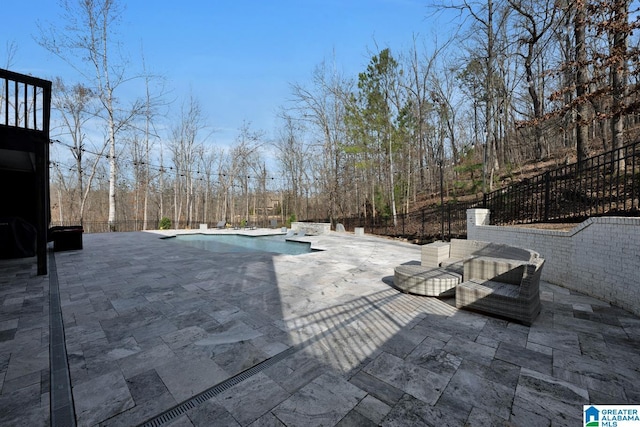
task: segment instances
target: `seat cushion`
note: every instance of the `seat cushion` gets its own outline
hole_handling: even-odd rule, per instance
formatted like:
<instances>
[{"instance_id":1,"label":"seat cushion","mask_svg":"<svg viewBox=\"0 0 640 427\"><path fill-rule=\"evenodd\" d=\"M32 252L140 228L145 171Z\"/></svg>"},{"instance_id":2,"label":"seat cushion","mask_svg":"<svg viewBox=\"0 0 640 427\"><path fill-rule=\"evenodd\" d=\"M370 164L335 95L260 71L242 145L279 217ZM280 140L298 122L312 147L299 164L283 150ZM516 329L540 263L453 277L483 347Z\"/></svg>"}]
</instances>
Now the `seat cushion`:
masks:
<instances>
[{"instance_id":1,"label":"seat cushion","mask_svg":"<svg viewBox=\"0 0 640 427\"><path fill-rule=\"evenodd\" d=\"M419 265L400 265L394 269L394 283L397 288L404 292L420 295L442 297L454 295L456 286L462 281L462 275L446 269L438 268L430 268Z\"/></svg>"},{"instance_id":2,"label":"seat cushion","mask_svg":"<svg viewBox=\"0 0 640 427\"><path fill-rule=\"evenodd\" d=\"M535 294L528 298L524 298L520 297L520 287L516 285L500 282L478 279L473 279L464 282L457 286L456 291L456 307L468 309L483 312L518 321L526 325L530 326L533 321L539 313L541 308L539 295Z\"/></svg>"},{"instance_id":3,"label":"seat cushion","mask_svg":"<svg viewBox=\"0 0 640 427\"><path fill-rule=\"evenodd\" d=\"M459 287L463 287L470 292L479 298L481 298L489 295L500 296L508 298L518 298L519 294L519 286L507 283L495 281L478 279L471 279L460 284Z\"/></svg>"}]
</instances>

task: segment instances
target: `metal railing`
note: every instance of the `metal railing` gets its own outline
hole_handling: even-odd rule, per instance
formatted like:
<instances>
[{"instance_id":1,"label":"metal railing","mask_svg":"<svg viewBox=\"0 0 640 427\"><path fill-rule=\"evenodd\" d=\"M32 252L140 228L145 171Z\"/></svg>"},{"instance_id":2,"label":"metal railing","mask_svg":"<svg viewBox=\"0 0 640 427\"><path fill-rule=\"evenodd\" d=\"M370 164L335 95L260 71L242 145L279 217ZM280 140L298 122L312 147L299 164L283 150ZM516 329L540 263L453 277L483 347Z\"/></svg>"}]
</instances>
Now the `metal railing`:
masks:
<instances>
[{"instance_id":1,"label":"metal railing","mask_svg":"<svg viewBox=\"0 0 640 427\"><path fill-rule=\"evenodd\" d=\"M624 216L640 216L640 141L584 160L580 165L576 163L557 168L487 194L480 200L468 202L449 201L442 207L433 207L398 216L398 224L394 226L391 218L348 218L340 220L348 231L356 227L364 227L367 232L382 235L407 238L420 243L425 243L443 238L447 240L458 237L466 237L466 210L475 207L483 207L491 210L491 223L497 225L562 222L575 224L593 216L615 215Z\"/></svg>"},{"instance_id":2,"label":"metal railing","mask_svg":"<svg viewBox=\"0 0 640 427\"><path fill-rule=\"evenodd\" d=\"M499 225L556 222L574 223L582 221L589 217L607 215L640 216L640 141L585 160L580 166L573 164L551 170L507 187L488 193L481 199L466 202L450 201L441 206L433 206L397 216L395 226L391 217L350 217L337 219L349 232L361 226L367 233L408 239L417 243L426 243L441 239L466 238L466 211L471 208L482 207L490 209L492 224ZM143 229L143 221L122 221L117 223L117 231L138 231ZM83 222L85 232L109 232L109 224L105 222ZM273 228L271 221L260 221L252 225L259 227ZM158 229L158 221L149 221L147 229ZM189 228L188 224L180 223L171 227L180 229ZM315 222L328 222L328 219L316 219ZM209 222L209 227L215 227L214 223ZM197 220L192 227L198 228ZM278 227L286 224L277 223Z\"/></svg>"},{"instance_id":3,"label":"metal railing","mask_svg":"<svg viewBox=\"0 0 640 427\"><path fill-rule=\"evenodd\" d=\"M450 201L442 206L432 206L404 214L397 214L396 219L397 226L393 222L393 217L367 217L344 218L337 220L344 226L347 231L353 231L355 227L362 227L367 233L405 239L422 244L442 239L447 240L466 237L466 213L467 209L478 206L481 200L469 202Z\"/></svg>"},{"instance_id":4,"label":"metal railing","mask_svg":"<svg viewBox=\"0 0 640 427\"><path fill-rule=\"evenodd\" d=\"M141 231L145 230L145 225L143 220L122 220L115 223L115 231L120 232L128 232ZM108 221L82 221L82 228L85 233L106 233L112 231ZM239 228L250 228L254 227L261 228L279 228L285 225L278 221L274 222L270 220L261 220L254 223L250 222L245 224L240 223L236 224L228 224L232 227ZM191 229L198 230L201 223L207 224L208 228L216 228L217 222L195 221L191 223L185 221L181 221L176 224L172 222L171 229ZM76 226L80 225L79 221L53 221L50 227L55 227ZM153 220L148 220L146 226L146 230L159 230L160 220Z\"/></svg>"},{"instance_id":5,"label":"metal railing","mask_svg":"<svg viewBox=\"0 0 640 427\"><path fill-rule=\"evenodd\" d=\"M14 186L14 193L21 193L20 197L11 196L4 194L3 205L0 209L0 214L4 216L19 215L37 227L37 270L39 275L47 274L47 228L50 210L49 193L49 142L50 111L52 82L5 70L0 68L0 150L3 156L2 169L4 180L13 182L4 182L5 186ZM16 156L8 156L3 150L11 151L23 154ZM32 174L32 176L18 175L24 172ZM30 158L23 155L29 152Z\"/></svg>"},{"instance_id":6,"label":"metal railing","mask_svg":"<svg viewBox=\"0 0 640 427\"><path fill-rule=\"evenodd\" d=\"M505 188L486 194L483 201L483 206L491 210L492 223L498 225L522 223L567 222L580 222L589 217L608 215L635 216L639 215L640 179L640 141L584 160L580 165L576 163L557 168Z\"/></svg>"},{"instance_id":7,"label":"metal railing","mask_svg":"<svg viewBox=\"0 0 640 427\"><path fill-rule=\"evenodd\" d=\"M24 129L43 131L48 131L49 119L49 111L51 88L51 82L2 69L0 69L0 125Z\"/></svg>"}]
</instances>

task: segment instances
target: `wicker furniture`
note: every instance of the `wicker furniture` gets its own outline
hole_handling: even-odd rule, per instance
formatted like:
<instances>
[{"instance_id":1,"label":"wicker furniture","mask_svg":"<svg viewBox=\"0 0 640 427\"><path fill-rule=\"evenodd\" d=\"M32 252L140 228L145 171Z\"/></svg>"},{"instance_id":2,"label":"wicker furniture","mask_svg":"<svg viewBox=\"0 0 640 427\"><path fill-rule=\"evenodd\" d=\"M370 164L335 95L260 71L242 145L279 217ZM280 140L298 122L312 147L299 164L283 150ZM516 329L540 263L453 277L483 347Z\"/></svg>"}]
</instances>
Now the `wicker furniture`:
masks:
<instances>
[{"instance_id":1,"label":"wicker furniture","mask_svg":"<svg viewBox=\"0 0 640 427\"><path fill-rule=\"evenodd\" d=\"M539 284L541 273L544 263L544 259L538 258L517 265L504 260L486 257L471 258L465 262L465 281L456 287L456 307L473 310L508 318L530 326L541 310L539 291Z\"/></svg>"},{"instance_id":2,"label":"wicker furniture","mask_svg":"<svg viewBox=\"0 0 640 427\"><path fill-rule=\"evenodd\" d=\"M495 261L490 264L486 264L484 268L497 268L503 273L520 265L524 262L529 261L538 257L538 253L530 250L499 244L481 241L461 239L452 239L451 242L436 242L422 246L421 253L421 265L399 265L394 270L394 285L403 292L426 296L443 297L449 297L455 294L457 285L461 283L469 277L465 267L465 261L480 257L490 257Z\"/></svg>"},{"instance_id":3,"label":"wicker furniture","mask_svg":"<svg viewBox=\"0 0 640 427\"><path fill-rule=\"evenodd\" d=\"M507 245L483 241L460 239L451 239L451 242L436 242L422 246L421 253L421 264L426 267L430 267L434 268L443 267L457 271L462 274L464 261L473 257L484 256L516 260L529 261L540 256L537 252L530 250Z\"/></svg>"},{"instance_id":4,"label":"wicker furniture","mask_svg":"<svg viewBox=\"0 0 640 427\"><path fill-rule=\"evenodd\" d=\"M454 295L456 286L462 282L462 275L455 272L442 269L425 268L420 265L400 265L395 268L394 273L394 285L403 292L426 296L445 297L449 297Z\"/></svg>"}]
</instances>

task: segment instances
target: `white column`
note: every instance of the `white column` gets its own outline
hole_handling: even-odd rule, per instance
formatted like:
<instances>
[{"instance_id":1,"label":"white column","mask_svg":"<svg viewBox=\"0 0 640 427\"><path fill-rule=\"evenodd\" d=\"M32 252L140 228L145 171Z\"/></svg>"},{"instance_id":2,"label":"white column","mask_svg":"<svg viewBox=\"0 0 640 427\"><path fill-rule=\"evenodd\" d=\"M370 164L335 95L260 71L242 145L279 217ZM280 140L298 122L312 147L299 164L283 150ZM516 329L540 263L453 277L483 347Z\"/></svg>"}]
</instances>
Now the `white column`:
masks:
<instances>
[{"instance_id":1,"label":"white column","mask_svg":"<svg viewBox=\"0 0 640 427\"><path fill-rule=\"evenodd\" d=\"M474 209L467 209L467 239L472 240L478 240L476 233L476 227L490 225L490 209L476 208Z\"/></svg>"}]
</instances>

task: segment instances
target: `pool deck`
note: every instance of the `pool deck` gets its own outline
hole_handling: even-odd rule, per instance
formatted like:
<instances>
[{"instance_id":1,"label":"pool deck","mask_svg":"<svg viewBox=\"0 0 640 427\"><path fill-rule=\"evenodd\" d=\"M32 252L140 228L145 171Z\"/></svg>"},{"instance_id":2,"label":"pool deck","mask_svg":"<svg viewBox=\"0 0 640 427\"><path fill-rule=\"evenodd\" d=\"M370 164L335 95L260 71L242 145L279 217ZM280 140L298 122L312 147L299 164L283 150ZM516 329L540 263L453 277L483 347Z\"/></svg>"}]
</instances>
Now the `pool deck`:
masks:
<instances>
[{"instance_id":1,"label":"pool deck","mask_svg":"<svg viewBox=\"0 0 640 427\"><path fill-rule=\"evenodd\" d=\"M530 327L454 308L454 300L405 295L392 287L394 266L420 261L420 246L374 237L340 233L300 238L325 251L295 256L260 253L216 254L161 239L155 232L84 234L84 250L56 252L49 276L36 276L35 259L0 260L0 426L37 426L62 425L71 394L78 426L128 426L144 424L174 426L432 426L570 426L581 425L584 404L640 404L640 318L606 303L548 283L542 282L542 313ZM56 311L52 278L57 278L67 360L50 359L50 330ZM65 390L52 373L68 373L72 390Z\"/></svg>"}]
</instances>

